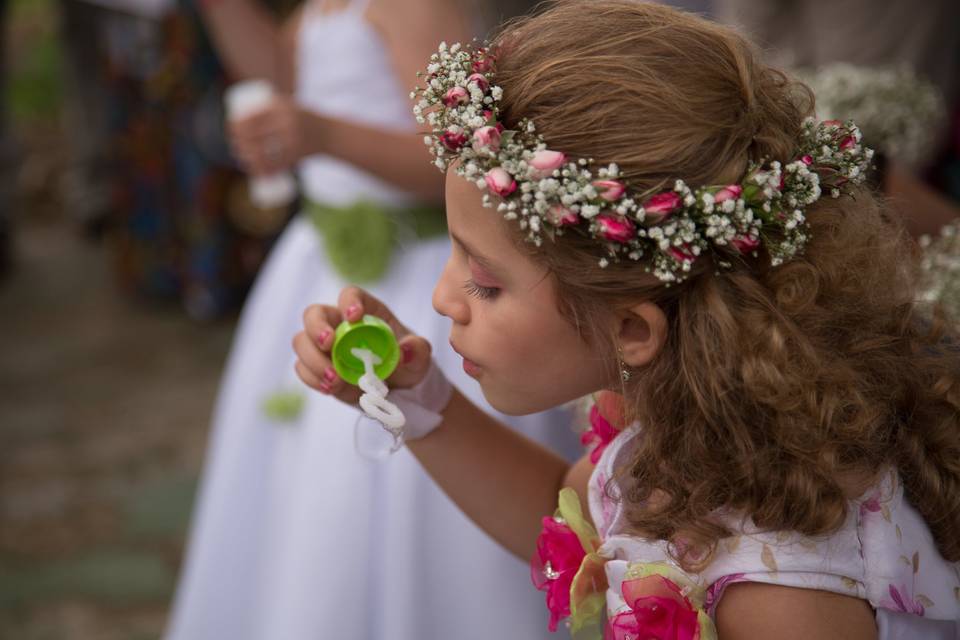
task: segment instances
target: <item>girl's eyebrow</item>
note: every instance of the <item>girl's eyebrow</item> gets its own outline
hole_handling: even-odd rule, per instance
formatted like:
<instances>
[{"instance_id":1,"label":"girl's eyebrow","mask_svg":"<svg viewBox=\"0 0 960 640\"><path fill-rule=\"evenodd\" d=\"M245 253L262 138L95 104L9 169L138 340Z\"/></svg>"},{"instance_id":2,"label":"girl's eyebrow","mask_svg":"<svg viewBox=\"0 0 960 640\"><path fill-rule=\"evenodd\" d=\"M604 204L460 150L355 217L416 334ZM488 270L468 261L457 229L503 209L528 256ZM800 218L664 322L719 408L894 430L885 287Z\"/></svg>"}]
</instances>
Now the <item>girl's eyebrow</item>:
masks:
<instances>
[{"instance_id":1,"label":"girl's eyebrow","mask_svg":"<svg viewBox=\"0 0 960 640\"><path fill-rule=\"evenodd\" d=\"M477 263L480 267L491 275L497 277L499 272L497 268L493 265L492 261L477 252L468 245L460 238L455 234L451 232L451 237L455 243Z\"/></svg>"}]
</instances>

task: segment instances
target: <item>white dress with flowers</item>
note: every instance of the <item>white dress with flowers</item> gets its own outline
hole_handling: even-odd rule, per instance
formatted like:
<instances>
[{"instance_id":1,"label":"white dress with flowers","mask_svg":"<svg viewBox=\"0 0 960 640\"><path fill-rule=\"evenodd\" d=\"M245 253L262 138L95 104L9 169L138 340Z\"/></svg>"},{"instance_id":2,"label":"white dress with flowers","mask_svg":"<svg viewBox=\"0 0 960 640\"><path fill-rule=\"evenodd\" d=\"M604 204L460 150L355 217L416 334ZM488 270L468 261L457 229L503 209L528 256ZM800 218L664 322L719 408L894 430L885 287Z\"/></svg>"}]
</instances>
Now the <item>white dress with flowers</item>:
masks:
<instances>
[{"instance_id":1,"label":"white dress with flowers","mask_svg":"<svg viewBox=\"0 0 960 640\"><path fill-rule=\"evenodd\" d=\"M589 484L589 509L599 537L598 555L603 558L607 586L606 597L608 633L617 640L633 637L640 621L649 619L650 608L641 612L637 593L649 591L650 576L663 584L678 584L691 607L711 619L727 585L738 582L757 582L828 591L864 599L876 610L880 638L957 638L960 633L960 564L945 561L937 550L926 523L904 497L903 487L896 473L886 473L874 487L850 505L847 520L837 532L814 538L789 533L761 532L749 522L728 522L728 526L738 534L721 542L709 567L695 576L679 570L669 556L666 544L619 533L623 528L621 504L604 489L617 466L617 456L639 431L634 427L619 434L604 451ZM709 637L711 623L704 618L701 637ZM680 634L675 637L699 637Z\"/></svg>"},{"instance_id":2,"label":"white dress with flowers","mask_svg":"<svg viewBox=\"0 0 960 640\"><path fill-rule=\"evenodd\" d=\"M386 640L546 638L546 616L527 580L527 568L475 527L433 483L406 448L379 463L363 459L355 452L354 427L359 414L352 408L300 386L294 374L291 339L301 327L302 311L313 302L334 303L344 282L331 266L317 231L303 215L284 232L261 273L243 313L222 384L185 562L166 637L170 640ZM410 131L415 127L407 95L410 83L397 81L379 35L363 18L363 4L355 4L333 16L306 9L299 37L298 99L315 111L364 123ZM449 323L431 309L431 291L447 257L450 244L445 237L411 243L395 253L386 276L370 289L416 332L430 339L440 368L480 406L485 406L475 382L463 373L460 361L447 345ZM361 198L386 205L403 205L410 197L361 170L330 157L312 157L300 166L305 195L317 202L341 206ZM512 421L518 429L574 457L579 451L566 414L551 413ZM262 411L263 398L286 386L305 391L306 402L296 420L273 420Z\"/></svg>"}]
</instances>

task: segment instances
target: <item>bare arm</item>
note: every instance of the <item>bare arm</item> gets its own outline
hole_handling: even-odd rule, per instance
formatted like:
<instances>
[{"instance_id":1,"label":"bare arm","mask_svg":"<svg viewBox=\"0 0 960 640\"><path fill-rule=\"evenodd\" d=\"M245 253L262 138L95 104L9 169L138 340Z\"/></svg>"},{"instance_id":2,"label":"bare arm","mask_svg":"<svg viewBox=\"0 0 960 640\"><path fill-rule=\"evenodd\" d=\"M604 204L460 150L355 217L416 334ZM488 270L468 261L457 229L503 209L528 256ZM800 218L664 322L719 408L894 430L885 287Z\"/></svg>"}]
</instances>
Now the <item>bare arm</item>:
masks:
<instances>
[{"instance_id":1,"label":"bare arm","mask_svg":"<svg viewBox=\"0 0 960 640\"><path fill-rule=\"evenodd\" d=\"M420 439L407 442L407 446L437 483L467 516L508 550L524 560L531 558L541 526L541 517L554 514L560 489L568 485L577 491L583 503L592 466L587 457L571 465L554 453L504 425L474 405L458 391L454 390L439 427ZM431 347L423 338L410 333L381 302L359 289L350 287L341 292L339 307L313 305L304 312L304 330L294 338L293 345L298 357L295 370L306 385L354 406L360 394L357 388L346 383L333 372L330 358L334 329L345 317L355 322L367 312L385 319L393 329L405 354L403 363L389 379L390 388L408 388L422 380L430 364ZM568 425L556 425L560 430Z\"/></svg>"},{"instance_id":2,"label":"bare arm","mask_svg":"<svg viewBox=\"0 0 960 640\"><path fill-rule=\"evenodd\" d=\"M805 640L812 638L827 640L875 640L877 636L874 614L866 601L851 597L828 592L757 583L738 583L728 587L717 608L717 628L719 637L725 640L753 640L757 638L777 638L781 640Z\"/></svg>"},{"instance_id":3,"label":"bare arm","mask_svg":"<svg viewBox=\"0 0 960 640\"><path fill-rule=\"evenodd\" d=\"M433 165L429 151L422 141L422 134L362 124L309 111L300 107L290 98L278 98L269 109L233 127L232 138L241 160L251 173L268 174L287 169L304 157L316 154L331 155L363 169L429 202L442 202L443 176ZM378 32L387 48L395 76L405 94L417 83L416 72L422 69L440 41L467 39L466 19L455 4L444 0L373 0L365 17ZM270 140L281 142L282 152L269 157L266 152L271 145ZM249 0L220 0L224 3L244 2Z\"/></svg>"},{"instance_id":4,"label":"bare arm","mask_svg":"<svg viewBox=\"0 0 960 640\"><path fill-rule=\"evenodd\" d=\"M429 201L442 202L443 175L433 166L430 152L422 140L422 132L417 134L394 132L317 116L316 152L331 154L364 169ZM448 0L372 0L365 17L379 33L388 51L395 75L405 93L417 84L417 72L422 70L440 42L468 41L470 37L466 17L456 2Z\"/></svg>"},{"instance_id":5,"label":"bare arm","mask_svg":"<svg viewBox=\"0 0 960 640\"><path fill-rule=\"evenodd\" d=\"M288 29L278 23L264 7L252 0L212 0L200 3L205 24L210 33L220 57L231 74L238 79L263 78L268 80L282 92L289 93L292 89L292 52Z\"/></svg>"},{"instance_id":6,"label":"bare arm","mask_svg":"<svg viewBox=\"0 0 960 640\"><path fill-rule=\"evenodd\" d=\"M536 539L541 529L541 517L552 515L556 508L558 493L565 486L572 486L584 500L590 460L585 459L571 466L556 454L509 428L475 406L456 390L444 414L444 421L439 428L421 439L408 443L408 447L435 481L466 515L499 543L523 560L527 560L534 554Z\"/></svg>"}]
</instances>

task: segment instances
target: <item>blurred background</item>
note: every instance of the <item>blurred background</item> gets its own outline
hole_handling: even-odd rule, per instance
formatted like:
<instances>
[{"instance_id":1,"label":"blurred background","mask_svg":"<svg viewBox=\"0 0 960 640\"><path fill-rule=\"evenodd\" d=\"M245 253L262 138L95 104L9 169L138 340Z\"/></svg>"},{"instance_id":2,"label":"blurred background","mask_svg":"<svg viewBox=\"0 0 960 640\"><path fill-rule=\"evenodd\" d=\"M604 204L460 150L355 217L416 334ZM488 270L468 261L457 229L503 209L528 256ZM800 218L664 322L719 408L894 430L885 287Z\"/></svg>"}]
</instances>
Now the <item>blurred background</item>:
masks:
<instances>
[{"instance_id":1,"label":"blurred background","mask_svg":"<svg viewBox=\"0 0 960 640\"><path fill-rule=\"evenodd\" d=\"M0 637L31 639L63 638L142 639L159 637L173 588L206 439L210 411L238 307L270 243L285 221L281 214L268 229L244 226L246 183L228 155L219 119L223 73L190 6L146 1L138 13L75 0L3 0L2 6L4 99L2 111L0 213Z\"/></svg>"},{"instance_id":2,"label":"blurred background","mask_svg":"<svg viewBox=\"0 0 960 640\"><path fill-rule=\"evenodd\" d=\"M142 640L160 638L177 578L197 480L202 466L211 410L238 311L262 261L297 205L265 211L253 206L224 134L221 94L228 81L193 3L169 0L0 0L3 99L0 114L0 638ZM785 63L814 70L810 84L823 83L845 118L880 99L838 69L817 75L816 70L836 61L921 71L937 90L931 99L904 115L902 121L927 123L918 135L893 122L894 136L929 135L917 150L891 146L901 173L892 172L886 188L932 213L917 224L917 235L932 233L954 218L960 194L957 88L960 60L957 38L934 34L949 3L930 2L926 49L918 54L895 50L883 61L852 59L822 31L808 34L819 47L796 48ZM685 2L686 7L740 23L781 54L792 50L778 39L790 8L822 2ZM281 19L297 7L296 0L261 2ZM939 272L957 271L956 261L936 263ZM863 38L877 44L886 36L865 30ZM887 93L906 93L896 80ZM913 11L924 13L924 3L913 2ZM854 104L840 100L852 91ZM879 110L890 120L893 107Z\"/></svg>"}]
</instances>

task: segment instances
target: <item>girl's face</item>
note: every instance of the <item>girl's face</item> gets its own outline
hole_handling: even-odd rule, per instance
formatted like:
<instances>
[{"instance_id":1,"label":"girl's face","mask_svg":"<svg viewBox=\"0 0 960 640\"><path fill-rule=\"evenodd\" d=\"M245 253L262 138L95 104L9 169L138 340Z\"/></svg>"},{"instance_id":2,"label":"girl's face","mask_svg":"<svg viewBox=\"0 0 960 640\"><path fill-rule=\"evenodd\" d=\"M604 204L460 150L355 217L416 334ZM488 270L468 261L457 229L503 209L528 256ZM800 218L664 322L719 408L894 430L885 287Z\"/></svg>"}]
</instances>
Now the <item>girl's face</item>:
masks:
<instances>
[{"instance_id":1,"label":"girl's face","mask_svg":"<svg viewBox=\"0 0 960 640\"><path fill-rule=\"evenodd\" d=\"M451 171L446 178L446 202L448 226L453 245L450 257L434 290L433 303L436 310L453 321L450 342L455 351L464 358L464 371L477 379L488 402L502 412L513 415L535 413L583 396L609 385L609 366L579 334L573 323L559 311L553 279L544 268L518 250L504 225L517 223L504 221L500 212L482 206L480 189Z\"/></svg>"}]
</instances>

